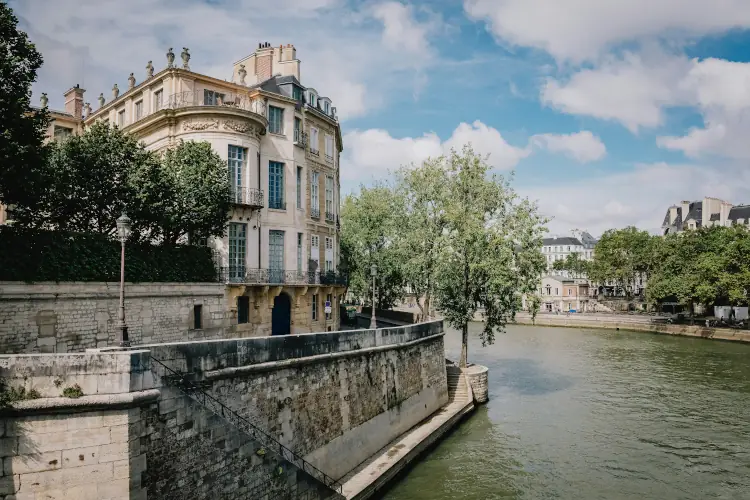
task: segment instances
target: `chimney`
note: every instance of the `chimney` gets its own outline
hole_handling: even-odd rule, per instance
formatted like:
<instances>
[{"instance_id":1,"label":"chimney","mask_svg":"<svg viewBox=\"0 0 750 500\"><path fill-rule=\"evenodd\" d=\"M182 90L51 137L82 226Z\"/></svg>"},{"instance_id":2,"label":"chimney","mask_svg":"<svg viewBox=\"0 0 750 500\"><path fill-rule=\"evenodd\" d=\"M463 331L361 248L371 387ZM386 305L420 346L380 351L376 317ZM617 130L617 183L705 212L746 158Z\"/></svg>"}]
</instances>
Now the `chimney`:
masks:
<instances>
[{"instance_id":1,"label":"chimney","mask_svg":"<svg viewBox=\"0 0 750 500\"><path fill-rule=\"evenodd\" d=\"M686 222L685 221L689 212L690 201L682 201L681 204L681 216L682 222Z\"/></svg>"},{"instance_id":2,"label":"chimney","mask_svg":"<svg viewBox=\"0 0 750 500\"><path fill-rule=\"evenodd\" d=\"M729 219L729 215L732 207L732 204L728 202L722 202L720 209L720 225L726 226Z\"/></svg>"},{"instance_id":3,"label":"chimney","mask_svg":"<svg viewBox=\"0 0 750 500\"><path fill-rule=\"evenodd\" d=\"M255 72L259 83L271 78L273 66L273 56L274 48L267 42L260 45L262 46L256 51L255 65L256 63Z\"/></svg>"},{"instance_id":4,"label":"chimney","mask_svg":"<svg viewBox=\"0 0 750 500\"><path fill-rule=\"evenodd\" d=\"M669 224L672 225L675 223L677 212L678 207L674 205L669 208Z\"/></svg>"},{"instance_id":5,"label":"chimney","mask_svg":"<svg viewBox=\"0 0 750 500\"><path fill-rule=\"evenodd\" d=\"M77 83L75 86L64 93L65 101L65 112L73 115L76 119L81 120L83 116L83 108L84 104L83 99L83 94L85 93L85 89L81 89Z\"/></svg>"}]
</instances>

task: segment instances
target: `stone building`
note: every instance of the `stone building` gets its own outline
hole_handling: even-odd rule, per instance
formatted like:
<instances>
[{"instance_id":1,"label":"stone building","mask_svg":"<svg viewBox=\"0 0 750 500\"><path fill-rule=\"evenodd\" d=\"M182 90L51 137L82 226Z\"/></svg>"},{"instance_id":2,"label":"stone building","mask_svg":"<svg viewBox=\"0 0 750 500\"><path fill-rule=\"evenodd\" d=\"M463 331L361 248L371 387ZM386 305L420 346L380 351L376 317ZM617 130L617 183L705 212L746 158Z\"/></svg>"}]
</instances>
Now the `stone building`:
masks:
<instances>
[{"instance_id":1,"label":"stone building","mask_svg":"<svg viewBox=\"0 0 750 500\"><path fill-rule=\"evenodd\" d=\"M574 278L558 275L552 275L543 277L539 291L541 301L540 310L546 312L563 312L567 311L586 312L591 310L590 303L589 283L586 279Z\"/></svg>"},{"instance_id":2,"label":"stone building","mask_svg":"<svg viewBox=\"0 0 750 500\"><path fill-rule=\"evenodd\" d=\"M662 223L662 235L678 233L685 230L718 225L722 226L741 225L746 226L750 225L750 205L736 205L717 198L705 197L701 201L684 201L669 207Z\"/></svg>"},{"instance_id":3,"label":"stone building","mask_svg":"<svg viewBox=\"0 0 750 500\"><path fill-rule=\"evenodd\" d=\"M250 334L278 334L336 330L338 326L338 305L346 284L339 270L339 162L343 144L336 109L330 99L301 84L300 63L293 45L272 46L262 42L254 52L234 64L232 82L193 72L190 68L190 53L186 47L179 55L180 63L170 47L163 69L156 71L150 60L140 83L132 72L122 93L115 83L108 103L102 92L95 110L82 98L85 91L77 86L66 92L65 112L54 112L49 137L56 138L78 133L97 122L104 122L138 138L147 149L158 152L177 145L181 141L207 141L221 158L226 160L232 188L232 208L225 238L200 243L213 247L227 290L227 312L233 326Z\"/></svg>"}]
</instances>

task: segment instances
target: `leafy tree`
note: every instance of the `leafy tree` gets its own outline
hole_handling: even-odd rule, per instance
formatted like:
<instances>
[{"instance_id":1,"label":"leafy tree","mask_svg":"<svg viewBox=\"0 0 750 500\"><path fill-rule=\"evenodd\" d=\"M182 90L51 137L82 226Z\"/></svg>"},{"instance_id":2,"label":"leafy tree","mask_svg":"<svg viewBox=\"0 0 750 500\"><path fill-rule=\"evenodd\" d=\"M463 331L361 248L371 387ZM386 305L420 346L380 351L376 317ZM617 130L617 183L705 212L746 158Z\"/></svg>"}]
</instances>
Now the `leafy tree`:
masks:
<instances>
[{"instance_id":1,"label":"leafy tree","mask_svg":"<svg viewBox=\"0 0 750 500\"><path fill-rule=\"evenodd\" d=\"M26 33L17 29L18 20L5 2L0 2L0 75L0 202L9 205L35 206L45 182L46 176L45 148L43 144L49 119L46 110L32 110L30 103L32 83L36 80L38 70L42 63L42 56L28 38Z\"/></svg>"},{"instance_id":2,"label":"leafy tree","mask_svg":"<svg viewBox=\"0 0 750 500\"><path fill-rule=\"evenodd\" d=\"M639 276L643 276L648 280L657 262L656 257L659 238L651 235L646 231L641 231L631 226L623 229L606 231L597 243L594 254L594 259L588 270L589 278L593 281L601 283L609 281L615 283L617 287L625 291L627 298L632 295Z\"/></svg>"},{"instance_id":3,"label":"leafy tree","mask_svg":"<svg viewBox=\"0 0 750 500\"><path fill-rule=\"evenodd\" d=\"M189 141L180 143L176 148L167 150L160 163L149 161L136 163L128 183L135 194L133 217L149 229L149 236L166 244L175 244L187 237L196 241L213 236L224 237L230 209L230 186L225 162L213 151L209 143Z\"/></svg>"},{"instance_id":4,"label":"leafy tree","mask_svg":"<svg viewBox=\"0 0 750 500\"><path fill-rule=\"evenodd\" d=\"M590 261L581 258L579 252L575 252L567 255L565 259L555 261L552 268L557 271L566 271L570 272L575 276L587 276L590 269Z\"/></svg>"},{"instance_id":5,"label":"leafy tree","mask_svg":"<svg viewBox=\"0 0 750 500\"><path fill-rule=\"evenodd\" d=\"M369 301L372 294L372 280L370 269L373 264L377 266L377 308L388 309L404 297L404 279L402 274L400 252L395 242L400 210L403 205L397 194L391 187L381 184L371 188L361 187L359 194L347 196L341 210L342 217L341 246L345 254L344 260L349 273L349 287L355 295Z\"/></svg>"},{"instance_id":6,"label":"leafy tree","mask_svg":"<svg viewBox=\"0 0 750 500\"><path fill-rule=\"evenodd\" d=\"M438 262L436 289L439 308L450 325L462 331L462 351L459 366L467 366L468 326L480 306L484 311L484 326L480 336L484 345L494 342L495 331L500 331L521 307L521 295L534 293L546 264L541 249L546 220L538 214L537 206L526 199L521 199L501 176L489 175L490 168L484 158L478 155L467 144L460 153L453 151L444 161L449 180L445 205L445 221L444 240Z\"/></svg>"},{"instance_id":7,"label":"leafy tree","mask_svg":"<svg viewBox=\"0 0 750 500\"><path fill-rule=\"evenodd\" d=\"M401 253L404 280L414 294L423 318L430 318L432 314L432 300L434 292L437 269L437 258L440 253L446 224L445 213L445 205L447 201L449 180L445 166L445 157L429 159L418 168L404 166L397 174L396 188L400 194L399 200L403 201L402 214L397 233L398 248Z\"/></svg>"}]
</instances>

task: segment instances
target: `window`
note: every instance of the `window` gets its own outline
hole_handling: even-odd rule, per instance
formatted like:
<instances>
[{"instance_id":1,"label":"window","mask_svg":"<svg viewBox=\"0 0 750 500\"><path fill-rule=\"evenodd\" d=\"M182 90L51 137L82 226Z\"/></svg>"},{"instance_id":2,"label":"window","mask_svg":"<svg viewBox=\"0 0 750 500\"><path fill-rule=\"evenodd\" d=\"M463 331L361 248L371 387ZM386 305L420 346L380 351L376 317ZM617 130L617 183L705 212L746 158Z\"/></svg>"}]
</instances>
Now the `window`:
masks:
<instances>
[{"instance_id":1,"label":"window","mask_svg":"<svg viewBox=\"0 0 750 500\"><path fill-rule=\"evenodd\" d=\"M238 324L244 324L249 323L249 313L250 307L249 300L249 296L243 296L237 296L238 321Z\"/></svg>"},{"instance_id":2,"label":"window","mask_svg":"<svg viewBox=\"0 0 750 500\"><path fill-rule=\"evenodd\" d=\"M558 288L555 288L555 295L558 295Z\"/></svg>"},{"instance_id":3,"label":"window","mask_svg":"<svg viewBox=\"0 0 750 500\"><path fill-rule=\"evenodd\" d=\"M227 163L229 172L231 193L232 200L236 203L242 203L244 194L242 188L243 170L244 164L247 154L245 149L234 145L228 145L228 155Z\"/></svg>"},{"instance_id":4,"label":"window","mask_svg":"<svg viewBox=\"0 0 750 500\"><path fill-rule=\"evenodd\" d=\"M319 246L319 235L312 235L311 238L310 256L310 260L314 261L316 270L317 270L318 264L320 259Z\"/></svg>"},{"instance_id":5,"label":"window","mask_svg":"<svg viewBox=\"0 0 750 500\"><path fill-rule=\"evenodd\" d=\"M125 110L121 110L118 114L118 127L123 128L125 124Z\"/></svg>"},{"instance_id":6,"label":"window","mask_svg":"<svg viewBox=\"0 0 750 500\"><path fill-rule=\"evenodd\" d=\"M326 156L329 160L333 158L333 138L331 135L327 134L325 136L325 152Z\"/></svg>"},{"instance_id":7,"label":"window","mask_svg":"<svg viewBox=\"0 0 750 500\"><path fill-rule=\"evenodd\" d=\"M272 230L269 233L269 281L272 283L284 283L284 231Z\"/></svg>"},{"instance_id":8,"label":"window","mask_svg":"<svg viewBox=\"0 0 750 500\"><path fill-rule=\"evenodd\" d=\"M284 109L272 106L269 106L269 131L274 134L284 135L283 118L283 110Z\"/></svg>"},{"instance_id":9,"label":"window","mask_svg":"<svg viewBox=\"0 0 750 500\"><path fill-rule=\"evenodd\" d=\"M310 188L311 196L311 216L316 218L320 216L319 191L319 173L314 171L311 175L311 184Z\"/></svg>"},{"instance_id":10,"label":"window","mask_svg":"<svg viewBox=\"0 0 750 500\"><path fill-rule=\"evenodd\" d=\"M202 305L194 305L193 314L193 329L202 329Z\"/></svg>"},{"instance_id":11,"label":"window","mask_svg":"<svg viewBox=\"0 0 750 500\"><path fill-rule=\"evenodd\" d=\"M154 93L154 110L157 111L161 109L163 104L163 90L159 90Z\"/></svg>"},{"instance_id":12,"label":"window","mask_svg":"<svg viewBox=\"0 0 750 500\"><path fill-rule=\"evenodd\" d=\"M333 263L333 242L332 238L326 237L325 240L325 273L334 272Z\"/></svg>"},{"instance_id":13,"label":"window","mask_svg":"<svg viewBox=\"0 0 750 500\"><path fill-rule=\"evenodd\" d=\"M567 248L568 253L569 252L571 251L571 247L569 245Z\"/></svg>"},{"instance_id":14,"label":"window","mask_svg":"<svg viewBox=\"0 0 750 500\"><path fill-rule=\"evenodd\" d=\"M294 100L301 101L302 99L302 92L301 88L295 85L293 85L292 90L292 96Z\"/></svg>"},{"instance_id":15,"label":"window","mask_svg":"<svg viewBox=\"0 0 750 500\"><path fill-rule=\"evenodd\" d=\"M313 321L317 321L318 311L318 296L319 295L315 294L312 297L312 319Z\"/></svg>"},{"instance_id":16,"label":"window","mask_svg":"<svg viewBox=\"0 0 750 500\"><path fill-rule=\"evenodd\" d=\"M246 243L246 232L247 224L233 222L229 224L229 250L228 254L229 266L229 275L230 281L236 282L244 279L245 275Z\"/></svg>"},{"instance_id":17,"label":"window","mask_svg":"<svg viewBox=\"0 0 750 500\"><path fill-rule=\"evenodd\" d=\"M215 91L204 89L204 105L209 105L213 106L222 105L224 100L224 94Z\"/></svg>"},{"instance_id":18,"label":"window","mask_svg":"<svg viewBox=\"0 0 750 500\"><path fill-rule=\"evenodd\" d=\"M297 237L297 271L301 273L302 272L303 250L303 234L298 232Z\"/></svg>"},{"instance_id":19,"label":"window","mask_svg":"<svg viewBox=\"0 0 750 500\"><path fill-rule=\"evenodd\" d=\"M285 210L283 191L284 193L283 186L284 180L283 176L284 170L284 164L279 162L269 161L269 208Z\"/></svg>"},{"instance_id":20,"label":"window","mask_svg":"<svg viewBox=\"0 0 750 500\"><path fill-rule=\"evenodd\" d=\"M317 128L311 127L310 132L310 152L317 155L319 152L319 132Z\"/></svg>"},{"instance_id":21,"label":"window","mask_svg":"<svg viewBox=\"0 0 750 500\"><path fill-rule=\"evenodd\" d=\"M329 102L325 101L324 108L324 112L327 114L331 113L330 112L330 106Z\"/></svg>"},{"instance_id":22,"label":"window","mask_svg":"<svg viewBox=\"0 0 750 500\"><path fill-rule=\"evenodd\" d=\"M53 138L56 140L61 140L69 137L73 135L73 129L71 128L54 125Z\"/></svg>"},{"instance_id":23,"label":"window","mask_svg":"<svg viewBox=\"0 0 750 500\"><path fill-rule=\"evenodd\" d=\"M135 103L135 120L138 120L142 118L143 114L143 102L142 100Z\"/></svg>"},{"instance_id":24,"label":"window","mask_svg":"<svg viewBox=\"0 0 750 500\"><path fill-rule=\"evenodd\" d=\"M333 219L333 178L329 176L326 176L325 183L325 196L326 218Z\"/></svg>"},{"instance_id":25,"label":"window","mask_svg":"<svg viewBox=\"0 0 750 500\"><path fill-rule=\"evenodd\" d=\"M301 119L295 116L294 121L294 142L296 143L300 143L302 138L301 137Z\"/></svg>"},{"instance_id":26,"label":"window","mask_svg":"<svg viewBox=\"0 0 750 500\"><path fill-rule=\"evenodd\" d=\"M302 210L302 167L298 165L296 173L296 200L297 208Z\"/></svg>"},{"instance_id":27,"label":"window","mask_svg":"<svg viewBox=\"0 0 750 500\"><path fill-rule=\"evenodd\" d=\"M331 312L333 309L333 305L332 294L328 294L326 298L326 302L331 305ZM326 320L329 320L331 317L331 313L326 313Z\"/></svg>"},{"instance_id":28,"label":"window","mask_svg":"<svg viewBox=\"0 0 750 500\"><path fill-rule=\"evenodd\" d=\"M317 97L314 93L310 93L309 96L309 105L313 107L316 107L317 103Z\"/></svg>"}]
</instances>

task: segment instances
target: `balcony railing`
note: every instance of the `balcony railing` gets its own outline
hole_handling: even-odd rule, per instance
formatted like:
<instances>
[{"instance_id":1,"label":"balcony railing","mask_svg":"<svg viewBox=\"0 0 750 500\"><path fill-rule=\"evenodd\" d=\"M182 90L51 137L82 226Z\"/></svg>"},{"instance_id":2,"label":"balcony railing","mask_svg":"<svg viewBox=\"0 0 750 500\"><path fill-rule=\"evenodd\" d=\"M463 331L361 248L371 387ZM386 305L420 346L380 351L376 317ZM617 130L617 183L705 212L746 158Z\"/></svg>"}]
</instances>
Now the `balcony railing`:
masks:
<instances>
[{"instance_id":1,"label":"balcony railing","mask_svg":"<svg viewBox=\"0 0 750 500\"><path fill-rule=\"evenodd\" d=\"M262 208L264 205L264 194L262 190L237 186L232 186L230 194L230 202L237 205L241 205L256 208Z\"/></svg>"},{"instance_id":2,"label":"balcony railing","mask_svg":"<svg viewBox=\"0 0 750 500\"><path fill-rule=\"evenodd\" d=\"M308 134L298 129L294 130L294 144L300 147L305 148L308 142Z\"/></svg>"},{"instance_id":3,"label":"balcony railing","mask_svg":"<svg viewBox=\"0 0 750 500\"><path fill-rule=\"evenodd\" d=\"M332 212L326 211L325 214L325 220L329 222L331 222L335 221L335 214Z\"/></svg>"},{"instance_id":4,"label":"balcony railing","mask_svg":"<svg viewBox=\"0 0 750 500\"><path fill-rule=\"evenodd\" d=\"M314 150L311 146L310 151L310 153L315 156L319 156L319 150L315 149Z\"/></svg>"},{"instance_id":5,"label":"balcony railing","mask_svg":"<svg viewBox=\"0 0 750 500\"><path fill-rule=\"evenodd\" d=\"M265 103L261 98L255 97L250 97L244 94L232 93L212 93L208 94L202 91L190 91L182 92L170 95L166 104L161 107L164 108L174 109L197 106L229 107L247 111L266 117L266 107Z\"/></svg>"},{"instance_id":6,"label":"balcony railing","mask_svg":"<svg viewBox=\"0 0 750 500\"><path fill-rule=\"evenodd\" d=\"M286 202L276 199L269 199L268 202L268 209L286 210Z\"/></svg>"},{"instance_id":7,"label":"balcony railing","mask_svg":"<svg viewBox=\"0 0 750 500\"><path fill-rule=\"evenodd\" d=\"M325 159L329 162L333 162L333 156L328 154L325 154Z\"/></svg>"},{"instance_id":8,"label":"balcony railing","mask_svg":"<svg viewBox=\"0 0 750 500\"><path fill-rule=\"evenodd\" d=\"M252 285L331 285L346 286L348 282L348 275L334 271L329 272L270 269L247 268L241 267L226 267L220 268L220 281L226 283Z\"/></svg>"},{"instance_id":9,"label":"balcony railing","mask_svg":"<svg viewBox=\"0 0 750 500\"><path fill-rule=\"evenodd\" d=\"M312 207L310 211L310 214L311 218L319 219L320 217L320 209L315 207Z\"/></svg>"}]
</instances>

